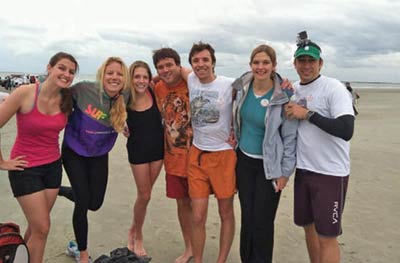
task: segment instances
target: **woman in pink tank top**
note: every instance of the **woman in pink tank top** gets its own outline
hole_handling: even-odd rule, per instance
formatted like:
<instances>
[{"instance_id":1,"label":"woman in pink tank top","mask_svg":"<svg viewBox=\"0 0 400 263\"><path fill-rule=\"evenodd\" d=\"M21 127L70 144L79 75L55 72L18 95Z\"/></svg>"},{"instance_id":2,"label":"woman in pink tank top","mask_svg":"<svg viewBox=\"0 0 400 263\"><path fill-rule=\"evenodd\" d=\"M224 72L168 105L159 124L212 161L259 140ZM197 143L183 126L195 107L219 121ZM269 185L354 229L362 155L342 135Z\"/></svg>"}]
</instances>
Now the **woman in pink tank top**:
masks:
<instances>
[{"instance_id":1,"label":"woman in pink tank top","mask_svg":"<svg viewBox=\"0 0 400 263\"><path fill-rule=\"evenodd\" d=\"M68 114L72 111L72 100L68 88L71 84L78 68L78 64L75 58L71 55L60 51L52 57L47 66L48 76L43 83L24 85L15 90L0 106L0 128L4 126L15 113L17 118L17 136L9 159L4 159L0 150L0 169L9 171L9 179L13 193L21 207L28 222L24 238L29 250L31 263L43 263L44 250L50 226L50 212L58 193L61 182L62 170L60 158L59 133L66 126Z\"/></svg>"}]
</instances>

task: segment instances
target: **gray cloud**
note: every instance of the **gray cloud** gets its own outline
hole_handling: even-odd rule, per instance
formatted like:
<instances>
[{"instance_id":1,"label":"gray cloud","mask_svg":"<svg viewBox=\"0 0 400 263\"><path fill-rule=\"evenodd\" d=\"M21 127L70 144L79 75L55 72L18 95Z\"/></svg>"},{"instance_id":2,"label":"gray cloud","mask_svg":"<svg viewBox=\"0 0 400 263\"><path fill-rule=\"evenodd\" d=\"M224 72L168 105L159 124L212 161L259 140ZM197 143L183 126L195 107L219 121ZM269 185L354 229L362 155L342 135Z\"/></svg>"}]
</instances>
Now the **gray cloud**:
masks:
<instances>
[{"instance_id":1,"label":"gray cloud","mask_svg":"<svg viewBox=\"0 0 400 263\"><path fill-rule=\"evenodd\" d=\"M167 46L173 47L181 54L184 65L188 65L187 60L188 53L193 43L201 40L213 44L217 54L217 73L235 77L248 68L249 55L254 47L262 43L267 43L274 47L278 56L278 69L285 75L293 79L297 77L292 65L296 35L299 31L307 30L311 39L321 46L325 63L323 72L334 77L350 80L383 81L400 82L400 78L397 73L400 62L400 18L397 13L400 8L400 2L387 0L375 1L354 0L350 1L338 0L334 2L321 0L304 2L284 0L277 2L255 0L233 1L232 4L243 3L243 9L221 10L219 16L205 17L198 18L195 26L182 29L171 27L162 31L150 30L146 27L139 28L119 27L114 25L105 29L99 25L94 32L77 32L76 37L59 35L56 40L46 38L47 30L44 26L33 25L11 24L5 19L0 19L0 40L2 44L0 51L0 70L36 71L45 67L48 58L56 52L63 50L71 53L78 58L83 73L92 73L105 58L112 55L120 56L129 63L138 58L150 62L152 50ZM184 17L195 14L184 14L181 21L185 21ZM153 22L149 18L149 26Z\"/></svg>"}]
</instances>

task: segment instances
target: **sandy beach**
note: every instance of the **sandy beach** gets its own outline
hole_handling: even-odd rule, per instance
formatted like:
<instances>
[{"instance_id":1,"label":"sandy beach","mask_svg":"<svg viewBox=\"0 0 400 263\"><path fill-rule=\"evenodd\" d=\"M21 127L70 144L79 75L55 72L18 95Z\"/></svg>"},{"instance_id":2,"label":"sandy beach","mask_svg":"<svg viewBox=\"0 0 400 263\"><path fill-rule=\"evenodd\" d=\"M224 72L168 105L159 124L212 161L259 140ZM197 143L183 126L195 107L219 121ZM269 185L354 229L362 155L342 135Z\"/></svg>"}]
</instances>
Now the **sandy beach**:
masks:
<instances>
[{"instance_id":1,"label":"sandy beach","mask_svg":"<svg viewBox=\"0 0 400 263\"><path fill-rule=\"evenodd\" d=\"M354 136L351 142L351 173L344 215L343 235L339 239L343 262L363 263L367 262L376 263L399 262L400 254L400 208L400 134L400 123L398 115L400 111L400 90L373 90L358 90L361 97L357 106L360 113L357 117ZM128 162L125 147L126 139L120 135L110 155L110 169L108 189L103 207L97 212L89 214L89 249L94 259L115 249L126 245L127 231L132 219L132 208L136 190ZM164 173L162 171L154 188L144 228L145 246L154 263L171 263L182 252L183 243L177 218L175 201L166 198ZM308 259L302 228L296 227L293 222L293 177L282 195L276 220L274 262L283 263L307 263ZM45 262L54 263L73 263L73 259L65 256L64 252L68 241L74 238L71 221L73 204L64 198L58 198L52 212L52 224L46 249ZM12 195L6 171L0 171L0 222L12 221L20 224L24 231L26 225L25 218L16 200ZM210 196L210 205L207 224L207 235L204 262L213 263L217 257L219 240L219 220L215 198ZM1 138L1 149L4 157L8 157L15 137L15 117L0 130ZM235 237L228 263L240 263L239 249L240 209L238 200L236 195L235 200L236 228ZM64 185L69 183L65 175L63 179Z\"/></svg>"}]
</instances>

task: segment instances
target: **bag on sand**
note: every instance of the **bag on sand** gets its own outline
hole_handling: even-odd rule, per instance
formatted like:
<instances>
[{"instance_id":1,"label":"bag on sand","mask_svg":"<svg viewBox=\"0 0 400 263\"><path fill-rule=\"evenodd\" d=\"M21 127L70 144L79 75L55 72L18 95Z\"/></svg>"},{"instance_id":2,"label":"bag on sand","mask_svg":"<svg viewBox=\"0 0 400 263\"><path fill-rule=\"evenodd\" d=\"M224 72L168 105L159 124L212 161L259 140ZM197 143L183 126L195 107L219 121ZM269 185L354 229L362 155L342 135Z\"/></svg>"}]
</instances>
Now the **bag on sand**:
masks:
<instances>
[{"instance_id":1,"label":"bag on sand","mask_svg":"<svg viewBox=\"0 0 400 263\"><path fill-rule=\"evenodd\" d=\"M26 245L23 239L20 234L20 230L19 226L13 223L0 223L0 263L29 263L29 253Z\"/></svg>"},{"instance_id":2,"label":"bag on sand","mask_svg":"<svg viewBox=\"0 0 400 263\"><path fill-rule=\"evenodd\" d=\"M110 252L111 257L104 255L101 256L94 261L94 263L147 263L151 261L151 257L140 257L136 255L136 254L132 252L126 247L122 248L118 248Z\"/></svg>"}]
</instances>

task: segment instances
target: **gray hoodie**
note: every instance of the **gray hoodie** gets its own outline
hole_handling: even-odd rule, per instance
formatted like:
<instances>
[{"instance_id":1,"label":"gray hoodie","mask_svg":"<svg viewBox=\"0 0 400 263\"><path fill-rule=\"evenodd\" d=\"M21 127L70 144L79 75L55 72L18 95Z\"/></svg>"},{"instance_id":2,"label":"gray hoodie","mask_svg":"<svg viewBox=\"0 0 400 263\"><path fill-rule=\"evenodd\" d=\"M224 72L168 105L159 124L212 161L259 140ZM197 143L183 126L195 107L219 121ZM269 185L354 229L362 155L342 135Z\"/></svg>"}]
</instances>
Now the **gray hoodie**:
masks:
<instances>
[{"instance_id":1,"label":"gray hoodie","mask_svg":"<svg viewBox=\"0 0 400 263\"><path fill-rule=\"evenodd\" d=\"M265 175L267 180L276 179L282 176L288 177L293 173L296 163L296 145L298 120L290 120L285 117L284 112L283 105L290 100L288 93L283 91L280 86L282 81L279 75L275 73L274 82L274 93L268 106L265 118L265 133L263 141L263 160ZM253 78L252 72L247 72L233 82L232 88L237 91L236 96L236 100L234 103L234 126L236 139L240 142L240 133L241 123L240 110L248 91L250 84Z\"/></svg>"}]
</instances>

